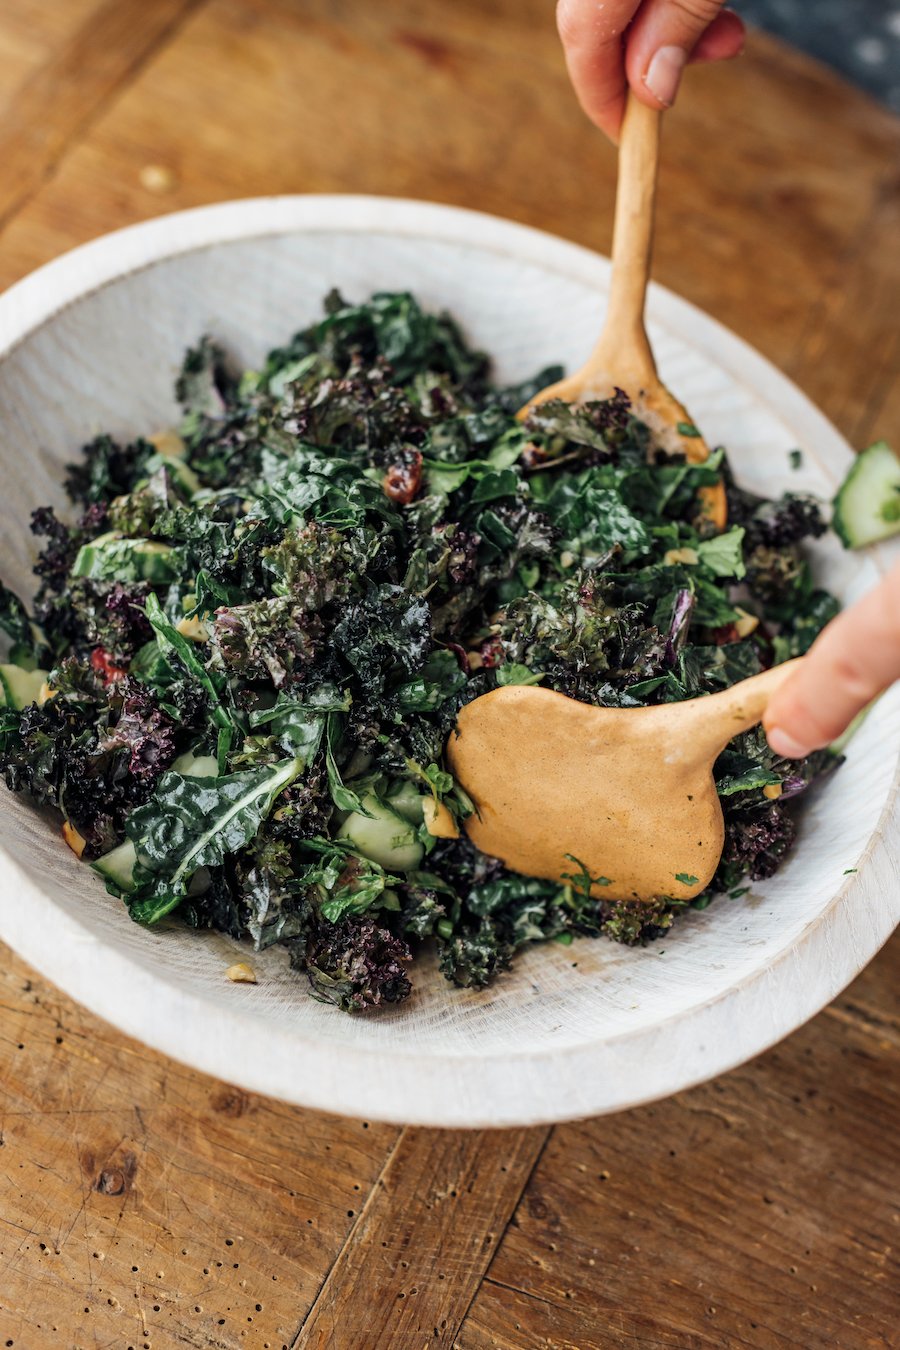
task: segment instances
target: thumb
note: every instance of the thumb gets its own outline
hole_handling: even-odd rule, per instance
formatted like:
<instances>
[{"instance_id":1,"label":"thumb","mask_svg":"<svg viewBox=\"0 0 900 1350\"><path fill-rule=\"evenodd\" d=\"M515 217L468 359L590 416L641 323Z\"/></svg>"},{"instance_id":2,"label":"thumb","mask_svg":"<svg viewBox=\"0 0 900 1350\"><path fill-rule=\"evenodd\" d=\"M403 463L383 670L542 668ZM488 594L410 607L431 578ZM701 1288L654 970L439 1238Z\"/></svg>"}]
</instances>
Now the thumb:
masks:
<instances>
[{"instance_id":1,"label":"thumb","mask_svg":"<svg viewBox=\"0 0 900 1350\"><path fill-rule=\"evenodd\" d=\"M674 103L684 68L701 39L719 57L737 56L743 44L744 27L737 15L723 11L723 0L645 0L629 31L626 50L626 71L630 85L640 99L652 107L669 107Z\"/></svg>"},{"instance_id":2,"label":"thumb","mask_svg":"<svg viewBox=\"0 0 900 1350\"><path fill-rule=\"evenodd\" d=\"M763 720L771 748L779 755L798 758L828 744L846 728L856 714L900 676L900 563L874 589L826 626L795 673L773 695Z\"/></svg>"}]
</instances>

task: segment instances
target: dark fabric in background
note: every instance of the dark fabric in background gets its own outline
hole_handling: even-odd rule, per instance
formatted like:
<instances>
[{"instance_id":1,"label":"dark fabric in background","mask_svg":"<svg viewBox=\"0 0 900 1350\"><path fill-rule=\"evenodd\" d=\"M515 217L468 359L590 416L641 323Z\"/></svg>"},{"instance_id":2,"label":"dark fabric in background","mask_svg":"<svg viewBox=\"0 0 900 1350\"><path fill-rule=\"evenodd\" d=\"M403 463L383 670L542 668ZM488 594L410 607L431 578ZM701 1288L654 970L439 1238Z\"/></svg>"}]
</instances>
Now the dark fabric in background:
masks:
<instances>
[{"instance_id":1,"label":"dark fabric in background","mask_svg":"<svg viewBox=\"0 0 900 1350\"><path fill-rule=\"evenodd\" d=\"M900 112L900 0L729 0L731 6L748 22L771 32L832 66L850 80Z\"/></svg>"}]
</instances>

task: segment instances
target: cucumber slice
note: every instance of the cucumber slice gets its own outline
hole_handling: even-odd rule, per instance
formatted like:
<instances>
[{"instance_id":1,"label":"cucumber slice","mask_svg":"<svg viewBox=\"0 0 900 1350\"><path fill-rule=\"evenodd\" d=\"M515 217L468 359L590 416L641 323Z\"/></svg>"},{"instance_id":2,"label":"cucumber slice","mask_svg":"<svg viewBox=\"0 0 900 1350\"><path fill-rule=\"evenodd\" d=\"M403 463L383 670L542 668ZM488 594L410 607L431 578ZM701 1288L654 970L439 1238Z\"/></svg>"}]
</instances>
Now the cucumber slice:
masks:
<instances>
[{"instance_id":1,"label":"cucumber slice","mask_svg":"<svg viewBox=\"0 0 900 1350\"><path fill-rule=\"evenodd\" d=\"M72 571L73 576L102 580L142 580L161 585L176 580L178 575L173 556L174 551L169 545L149 540L124 538L113 531L99 536L79 549Z\"/></svg>"},{"instance_id":2,"label":"cucumber slice","mask_svg":"<svg viewBox=\"0 0 900 1350\"><path fill-rule=\"evenodd\" d=\"M386 801L389 808L412 825L421 825L423 818L423 812L425 799L412 782L408 780L398 780L396 784L392 785L387 792Z\"/></svg>"},{"instance_id":3,"label":"cucumber slice","mask_svg":"<svg viewBox=\"0 0 900 1350\"><path fill-rule=\"evenodd\" d=\"M171 767L173 771L187 777L218 777L218 763L215 756L198 756L189 751L176 758Z\"/></svg>"},{"instance_id":4,"label":"cucumber slice","mask_svg":"<svg viewBox=\"0 0 900 1350\"><path fill-rule=\"evenodd\" d=\"M835 498L832 525L846 548L860 548L900 533L900 461L884 440L874 444L859 455Z\"/></svg>"},{"instance_id":5,"label":"cucumber slice","mask_svg":"<svg viewBox=\"0 0 900 1350\"><path fill-rule=\"evenodd\" d=\"M91 865L104 879L124 891L128 891L132 885L132 874L136 859L135 846L131 840L126 841L94 861Z\"/></svg>"},{"instance_id":6,"label":"cucumber slice","mask_svg":"<svg viewBox=\"0 0 900 1350\"><path fill-rule=\"evenodd\" d=\"M183 459L165 456L161 453L148 459L146 466L147 473L151 474L160 468L165 467L172 480L190 498L202 490L202 485L196 473Z\"/></svg>"},{"instance_id":7,"label":"cucumber slice","mask_svg":"<svg viewBox=\"0 0 900 1350\"><path fill-rule=\"evenodd\" d=\"M358 812L351 812L338 830L338 837L349 839L362 855L389 871L405 871L417 869L422 859L424 850L412 825L371 795L365 795L362 804L372 816L365 816Z\"/></svg>"},{"instance_id":8,"label":"cucumber slice","mask_svg":"<svg viewBox=\"0 0 900 1350\"><path fill-rule=\"evenodd\" d=\"M16 665L8 664L0 664L0 703L17 710L21 710L33 703L38 702L41 690L48 677L48 672L40 669L27 671Z\"/></svg>"}]
</instances>

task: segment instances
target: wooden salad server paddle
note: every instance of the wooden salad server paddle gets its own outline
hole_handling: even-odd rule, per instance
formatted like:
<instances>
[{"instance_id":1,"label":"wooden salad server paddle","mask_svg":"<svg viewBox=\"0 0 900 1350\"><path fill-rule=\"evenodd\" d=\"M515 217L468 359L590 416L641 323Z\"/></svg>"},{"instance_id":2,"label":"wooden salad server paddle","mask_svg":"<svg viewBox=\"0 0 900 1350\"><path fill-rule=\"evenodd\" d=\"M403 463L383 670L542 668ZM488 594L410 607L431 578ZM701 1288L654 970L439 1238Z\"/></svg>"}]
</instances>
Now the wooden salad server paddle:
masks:
<instances>
[{"instance_id":1,"label":"wooden salad server paddle","mask_svg":"<svg viewBox=\"0 0 900 1350\"><path fill-rule=\"evenodd\" d=\"M610 900L692 899L707 887L718 866L724 842L724 820L712 773L713 762L731 738L759 722L773 693L797 666L799 657L712 695L652 707L624 709L591 706L537 686L505 686L479 697L462 709L446 749L451 770L471 797L478 812L464 823L473 844L517 873L556 880L588 869L593 895Z\"/></svg>"},{"instance_id":2,"label":"wooden salad server paddle","mask_svg":"<svg viewBox=\"0 0 900 1350\"><path fill-rule=\"evenodd\" d=\"M691 464L706 461L710 451L685 408L661 382L644 322L645 300L651 265L661 122L661 112L647 107L629 92L620 139L618 181L612 251L612 273L609 302L603 329L592 353L579 371L539 391L519 413L521 420L533 406L552 399L576 402L609 398L618 387L629 396L636 416L651 428L656 444L669 453L683 454ZM728 517L723 483L700 489L702 512L722 531ZM691 428L687 436L679 428Z\"/></svg>"}]
</instances>

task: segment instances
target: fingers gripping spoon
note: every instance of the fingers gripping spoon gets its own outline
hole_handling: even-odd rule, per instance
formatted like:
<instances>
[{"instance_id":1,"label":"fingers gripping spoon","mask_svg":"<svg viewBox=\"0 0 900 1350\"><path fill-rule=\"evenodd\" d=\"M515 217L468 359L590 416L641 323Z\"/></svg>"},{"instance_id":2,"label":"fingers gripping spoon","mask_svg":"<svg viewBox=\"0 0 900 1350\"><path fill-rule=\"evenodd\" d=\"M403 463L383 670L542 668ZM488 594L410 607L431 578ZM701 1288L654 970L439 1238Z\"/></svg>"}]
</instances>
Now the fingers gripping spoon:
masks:
<instances>
[{"instance_id":1,"label":"fingers gripping spoon","mask_svg":"<svg viewBox=\"0 0 900 1350\"><path fill-rule=\"evenodd\" d=\"M712 773L713 762L731 738L761 721L770 697L799 663L793 660L710 696L647 708L617 709L594 707L535 686L506 686L481 696L462 709L446 749L451 770L472 798L478 812L465 823L472 843L516 872L556 880L585 867L593 880L592 894L610 900L691 899L707 887L719 863L724 839L723 816Z\"/></svg>"},{"instance_id":2,"label":"fingers gripping spoon","mask_svg":"<svg viewBox=\"0 0 900 1350\"><path fill-rule=\"evenodd\" d=\"M620 141L618 182L612 254L612 274L609 302L603 330L591 355L581 370L541 390L518 415L523 418L532 406L553 399L576 402L609 398L618 387L628 394L637 417L651 428L656 444L672 454L684 454L689 462L698 463L708 459L709 447L694 427L689 413L661 382L644 322L645 299L651 264L661 121L661 113L646 106L629 93ZM726 504L723 484L700 490L701 510L721 531L726 525Z\"/></svg>"}]
</instances>

